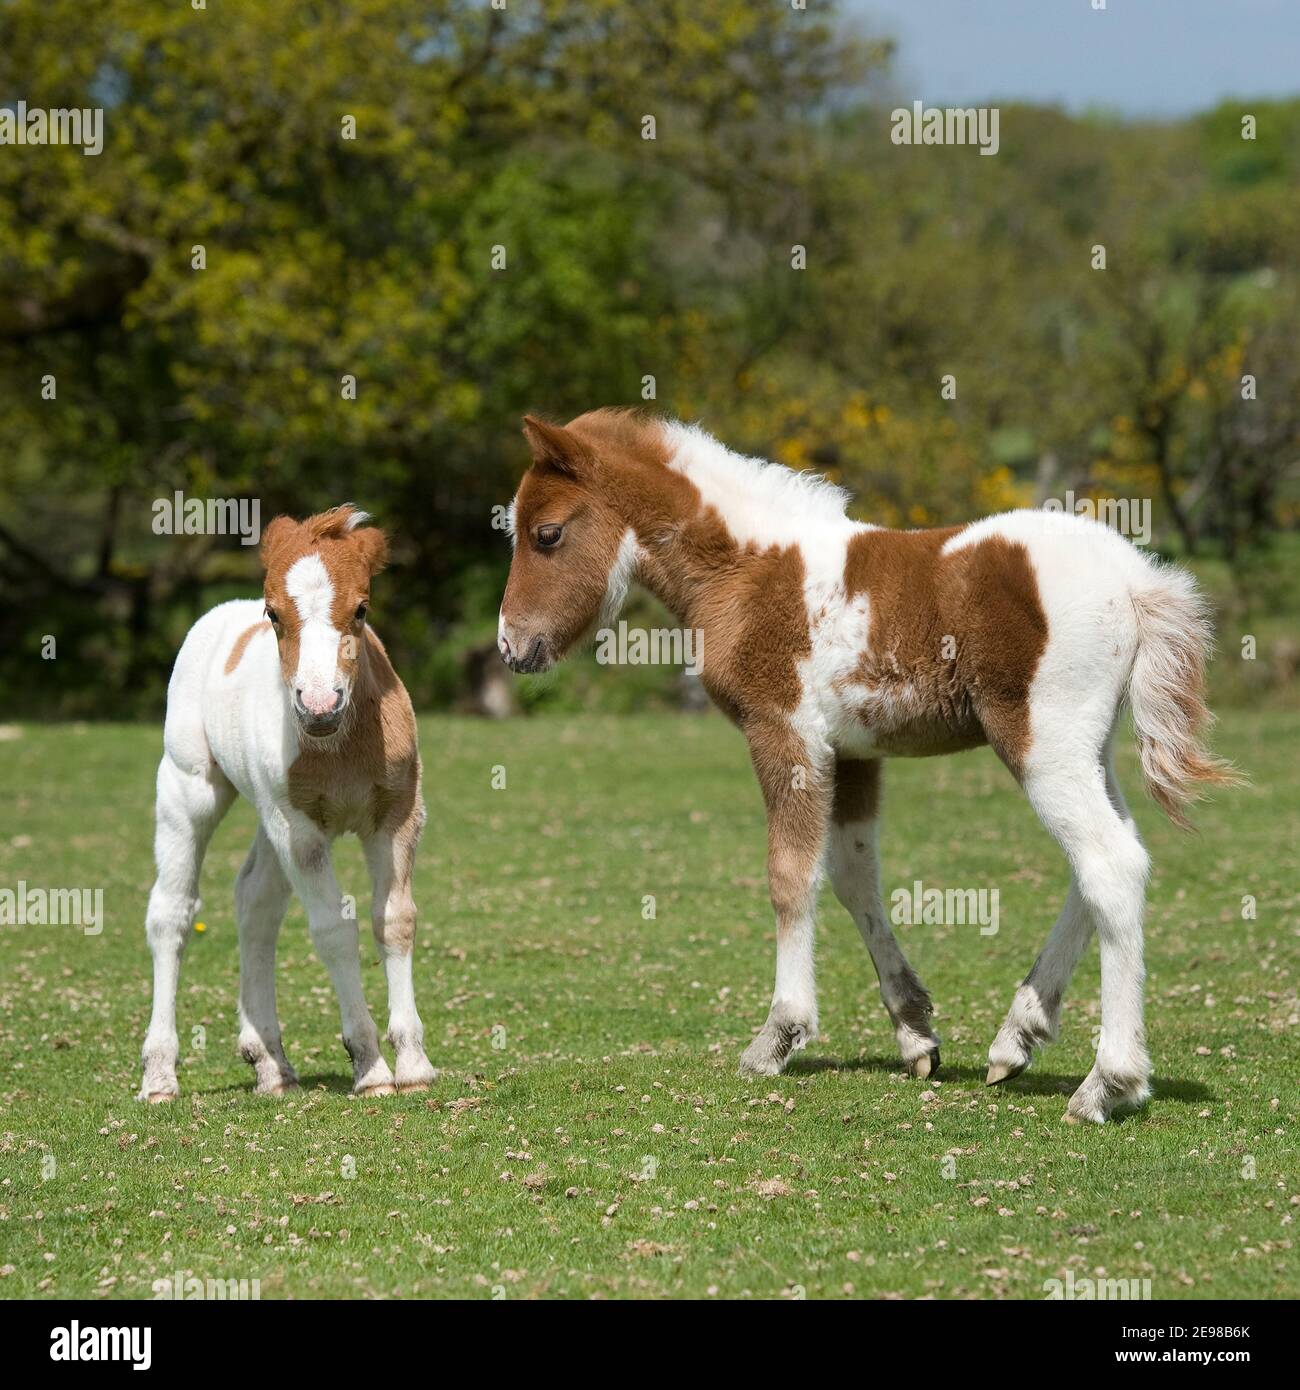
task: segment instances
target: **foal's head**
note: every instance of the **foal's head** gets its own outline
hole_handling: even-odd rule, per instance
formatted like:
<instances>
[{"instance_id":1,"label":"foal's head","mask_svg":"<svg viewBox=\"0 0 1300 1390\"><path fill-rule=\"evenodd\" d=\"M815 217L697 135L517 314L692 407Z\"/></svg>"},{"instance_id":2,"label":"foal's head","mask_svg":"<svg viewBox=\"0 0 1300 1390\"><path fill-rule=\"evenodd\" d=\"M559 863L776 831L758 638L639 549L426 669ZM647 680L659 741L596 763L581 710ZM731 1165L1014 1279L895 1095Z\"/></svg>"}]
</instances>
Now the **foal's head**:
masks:
<instances>
[{"instance_id":1,"label":"foal's head","mask_svg":"<svg viewBox=\"0 0 1300 1390\"><path fill-rule=\"evenodd\" d=\"M524 430L534 460L523 478L513 503L513 557L499 618L498 649L510 669L529 674L548 670L603 621L611 621L621 606L630 581L634 554L628 524L613 500L620 483L613 475L614 465L584 432L525 417ZM629 470L623 482L632 484Z\"/></svg>"},{"instance_id":2,"label":"foal's head","mask_svg":"<svg viewBox=\"0 0 1300 1390\"><path fill-rule=\"evenodd\" d=\"M284 515L273 519L262 535L261 554L265 570L265 610L277 637L282 674L301 730L311 737L325 737L337 731L347 710L363 653L371 577L384 567L388 548L382 530L363 525L368 515L347 504L298 522Z\"/></svg>"}]
</instances>

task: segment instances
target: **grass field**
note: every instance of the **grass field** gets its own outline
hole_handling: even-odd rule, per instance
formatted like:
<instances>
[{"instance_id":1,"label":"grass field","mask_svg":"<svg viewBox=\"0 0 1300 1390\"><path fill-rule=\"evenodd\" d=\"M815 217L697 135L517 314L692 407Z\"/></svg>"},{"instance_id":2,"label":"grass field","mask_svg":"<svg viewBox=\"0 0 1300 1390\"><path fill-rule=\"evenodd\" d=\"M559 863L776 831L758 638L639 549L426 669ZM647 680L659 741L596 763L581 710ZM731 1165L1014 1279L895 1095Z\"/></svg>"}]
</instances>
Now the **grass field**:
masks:
<instances>
[{"instance_id":1,"label":"grass field","mask_svg":"<svg viewBox=\"0 0 1300 1390\"><path fill-rule=\"evenodd\" d=\"M1099 979L1094 945L1066 1002L1061 1040L1005 1089L983 1087L985 1051L1066 890L1064 862L1005 773L987 753L886 769L885 884L998 888L1001 928L903 926L899 938L935 997L945 1066L929 1084L902 1076L868 956L829 890L823 896L819 965L822 1037L777 1080L742 1081L736 1061L770 1001L774 931L765 894L762 808L740 737L717 717L545 718L496 725L426 717L422 728L429 821L416 882L422 922L415 977L430 1056L442 1074L430 1094L353 1101L332 990L295 904L281 937L280 1009L288 1053L305 1084L296 1098L254 1100L251 1070L235 1056L237 960L231 884L253 833L249 808L238 804L216 836L204 873L204 925L187 952L179 1002L182 1100L168 1108L133 1101L150 992L142 913L151 879L152 785L161 732L155 727L22 727L0 744L0 886L103 887L107 924L97 937L68 926L4 926L0 983L0 1294L149 1298L156 1278L259 1279L261 1296L664 1297L1043 1297L1047 1279L1150 1279L1152 1297L1297 1297L1297 1060L1297 722L1288 714L1226 715L1217 741L1256 781L1199 811L1200 837L1175 832L1140 794L1127 746L1120 769L1155 861L1148 926L1148 1029L1157 1087L1148 1109L1100 1128L1062 1125L1067 1096L1089 1068ZM383 1028L383 979L367 930L362 943L368 999ZM359 848L349 840L336 853L344 891L366 893Z\"/></svg>"}]
</instances>

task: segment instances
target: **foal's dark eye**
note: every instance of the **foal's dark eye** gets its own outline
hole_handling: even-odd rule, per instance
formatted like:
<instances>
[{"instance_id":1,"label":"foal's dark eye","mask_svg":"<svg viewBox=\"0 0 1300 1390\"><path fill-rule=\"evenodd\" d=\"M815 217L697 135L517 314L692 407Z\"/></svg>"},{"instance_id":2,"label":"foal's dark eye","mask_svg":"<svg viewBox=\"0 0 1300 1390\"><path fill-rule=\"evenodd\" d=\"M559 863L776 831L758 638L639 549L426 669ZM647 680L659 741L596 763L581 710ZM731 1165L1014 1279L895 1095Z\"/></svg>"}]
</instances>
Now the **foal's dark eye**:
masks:
<instances>
[{"instance_id":1,"label":"foal's dark eye","mask_svg":"<svg viewBox=\"0 0 1300 1390\"><path fill-rule=\"evenodd\" d=\"M368 603L364 601L358 605L354 616L356 621L360 622L365 620L368 612Z\"/></svg>"},{"instance_id":2,"label":"foal's dark eye","mask_svg":"<svg viewBox=\"0 0 1300 1390\"><path fill-rule=\"evenodd\" d=\"M279 621L279 617L275 610L268 605L265 608L265 617L274 625L278 625Z\"/></svg>"},{"instance_id":3,"label":"foal's dark eye","mask_svg":"<svg viewBox=\"0 0 1300 1390\"><path fill-rule=\"evenodd\" d=\"M548 525L540 527L537 533L538 544L543 548L549 548L555 546L561 538L562 530L561 525Z\"/></svg>"}]
</instances>

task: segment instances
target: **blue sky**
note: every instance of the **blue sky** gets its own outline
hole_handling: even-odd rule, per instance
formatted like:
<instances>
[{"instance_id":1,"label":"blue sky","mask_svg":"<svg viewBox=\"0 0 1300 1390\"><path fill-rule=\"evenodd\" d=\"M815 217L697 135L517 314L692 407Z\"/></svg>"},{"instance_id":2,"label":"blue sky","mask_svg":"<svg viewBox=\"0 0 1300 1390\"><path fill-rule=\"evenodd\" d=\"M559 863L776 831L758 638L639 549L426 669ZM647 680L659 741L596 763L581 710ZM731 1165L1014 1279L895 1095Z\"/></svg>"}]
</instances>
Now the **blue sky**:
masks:
<instances>
[{"instance_id":1,"label":"blue sky","mask_svg":"<svg viewBox=\"0 0 1300 1390\"><path fill-rule=\"evenodd\" d=\"M1098 106L1132 116L1178 116L1214 105L1222 98L1300 95L1300 0L1108 0L1105 12L1093 12L1090 0L840 0L844 14L865 22L868 32L890 34L900 41L892 78L899 96L936 105L976 103L986 99L1021 99L1060 104L1072 111Z\"/></svg>"}]
</instances>

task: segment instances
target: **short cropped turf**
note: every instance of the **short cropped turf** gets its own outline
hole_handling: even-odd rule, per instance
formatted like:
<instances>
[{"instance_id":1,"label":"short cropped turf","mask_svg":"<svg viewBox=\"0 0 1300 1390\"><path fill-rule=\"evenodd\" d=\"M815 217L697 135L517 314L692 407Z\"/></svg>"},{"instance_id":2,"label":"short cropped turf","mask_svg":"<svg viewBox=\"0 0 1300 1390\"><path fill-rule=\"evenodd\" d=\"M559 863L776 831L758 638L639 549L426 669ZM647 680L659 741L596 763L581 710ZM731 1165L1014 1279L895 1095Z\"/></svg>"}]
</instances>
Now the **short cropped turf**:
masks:
<instances>
[{"instance_id":1,"label":"short cropped turf","mask_svg":"<svg viewBox=\"0 0 1300 1390\"><path fill-rule=\"evenodd\" d=\"M499 724L426 717L421 723L429 825L419 858L417 992L438 1080L429 1094L352 1100L333 993L295 903L281 937L279 1004L288 1053L305 1085L294 1098L254 1099L251 1070L236 1057L237 951L231 884L253 833L251 810L239 803L216 835L204 872L202 921L185 958L179 1002L182 1099L164 1108L133 1100L151 989L142 917L151 880L152 786L161 731L143 726L10 727L0 745L0 886L103 888L106 923L95 937L67 925L0 928L0 1294L147 1298L172 1275L257 1281L261 1297L1046 1298L1054 1280L1149 1280L1151 1297L1295 1297L1297 1057L1296 723L1287 714L1223 718L1217 742L1255 781L1201 808L1197 837L1176 832L1142 796L1127 745L1120 769L1155 861L1147 933L1149 1039L1157 1081L1148 1108L1101 1128L1063 1125L1066 1098L1088 1069L1099 1013L1096 945L1085 958L1065 1005L1061 1040L1005 1089L984 1088L984 1054L1066 891L1066 865L1005 772L988 753L886 767L883 849L885 885L998 889L998 932L963 925L899 926L899 939L936 999L944 1069L928 1083L902 1075L868 955L829 890L823 894L818 962L823 1035L779 1079L742 1080L736 1061L769 1005L774 959L760 799L740 736L716 716L534 718ZM343 888L368 903L359 846L344 840L335 855ZM366 992L382 1031L387 1016L382 973L363 925Z\"/></svg>"}]
</instances>

